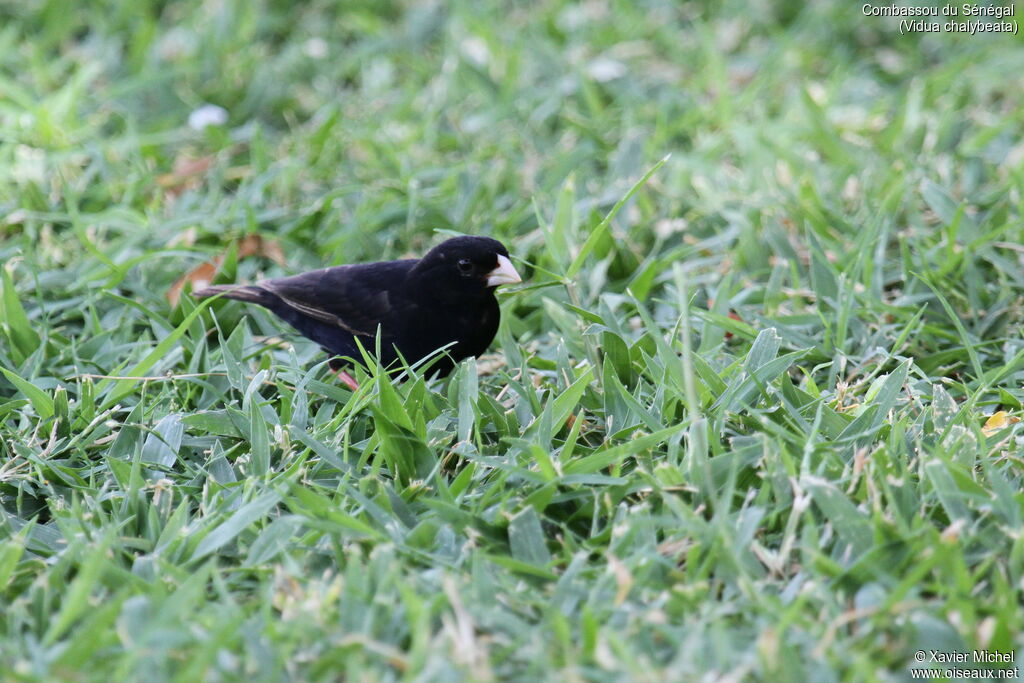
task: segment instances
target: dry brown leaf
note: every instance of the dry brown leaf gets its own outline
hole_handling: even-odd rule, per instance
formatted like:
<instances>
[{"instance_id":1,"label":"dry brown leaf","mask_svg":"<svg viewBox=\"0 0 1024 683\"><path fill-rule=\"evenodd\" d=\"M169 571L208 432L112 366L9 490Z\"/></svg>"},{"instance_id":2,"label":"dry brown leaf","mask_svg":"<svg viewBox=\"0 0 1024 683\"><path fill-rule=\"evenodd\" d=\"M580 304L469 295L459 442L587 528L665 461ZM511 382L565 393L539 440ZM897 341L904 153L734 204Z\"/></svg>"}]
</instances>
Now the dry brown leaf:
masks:
<instances>
[{"instance_id":1,"label":"dry brown leaf","mask_svg":"<svg viewBox=\"0 0 1024 683\"><path fill-rule=\"evenodd\" d=\"M257 233L250 233L241 238L238 242L238 260L254 256L260 256L269 259L282 266L286 266L286 260L279 242L275 240L265 238L261 235Z\"/></svg>"},{"instance_id":2,"label":"dry brown leaf","mask_svg":"<svg viewBox=\"0 0 1024 683\"><path fill-rule=\"evenodd\" d=\"M213 260L205 262L194 268L176 281L170 288L166 295L168 300L172 307L176 307L180 300L181 294L186 283L191 283L191 291L195 291L210 285L224 257L217 257Z\"/></svg>"},{"instance_id":3,"label":"dry brown leaf","mask_svg":"<svg viewBox=\"0 0 1024 683\"><path fill-rule=\"evenodd\" d=\"M183 248L190 248L195 245L199 234L195 225L190 227L176 234L167 244L168 248L176 247Z\"/></svg>"},{"instance_id":4,"label":"dry brown leaf","mask_svg":"<svg viewBox=\"0 0 1024 683\"><path fill-rule=\"evenodd\" d=\"M1013 424L1021 421L1021 417L1008 415L1006 411L1000 410L989 417L982 429L984 436L990 436L1008 427Z\"/></svg>"},{"instance_id":5,"label":"dry brown leaf","mask_svg":"<svg viewBox=\"0 0 1024 683\"><path fill-rule=\"evenodd\" d=\"M213 156L193 157L184 154L178 156L175 161L171 172L157 176L157 184L166 190L169 195L176 196L188 190L199 186L202 178L213 164L215 160Z\"/></svg>"},{"instance_id":6,"label":"dry brown leaf","mask_svg":"<svg viewBox=\"0 0 1024 683\"><path fill-rule=\"evenodd\" d=\"M195 291L210 285L224 260L224 255L220 255L209 261L202 263L177 280L168 290L166 296L172 307L177 306L186 283L191 283L191 291ZM236 242L238 251L237 257L239 261L246 258L257 256L269 259L282 266L286 266L286 260L279 242L256 233L251 233L242 237Z\"/></svg>"}]
</instances>

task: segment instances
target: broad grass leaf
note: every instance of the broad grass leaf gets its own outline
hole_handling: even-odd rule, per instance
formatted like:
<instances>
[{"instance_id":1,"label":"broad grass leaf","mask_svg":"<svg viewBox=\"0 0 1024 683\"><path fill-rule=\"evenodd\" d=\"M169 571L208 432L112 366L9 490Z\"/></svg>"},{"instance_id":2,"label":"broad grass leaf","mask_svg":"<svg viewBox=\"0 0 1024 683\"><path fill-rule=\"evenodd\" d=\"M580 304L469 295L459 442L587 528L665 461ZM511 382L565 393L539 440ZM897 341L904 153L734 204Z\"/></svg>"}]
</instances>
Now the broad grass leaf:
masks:
<instances>
[{"instance_id":1,"label":"broad grass leaf","mask_svg":"<svg viewBox=\"0 0 1024 683\"><path fill-rule=\"evenodd\" d=\"M214 526L200 541L192 555L192 560L200 559L218 550L235 539L240 534L257 521L263 518L282 498L275 490L264 494L235 510L230 516Z\"/></svg>"},{"instance_id":2,"label":"broad grass leaf","mask_svg":"<svg viewBox=\"0 0 1024 683\"><path fill-rule=\"evenodd\" d=\"M5 368L0 367L0 372L22 392L30 402L40 418L44 420L48 419L54 415L54 406L53 399L45 392L12 371Z\"/></svg>"},{"instance_id":3,"label":"broad grass leaf","mask_svg":"<svg viewBox=\"0 0 1024 683\"><path fill-rule=\"evenodd\" d=\"M39 347L40 338L33 328L17 295L11 274L11 267L7 266L0 269L2 276L2 304L3 316L0 316L0 322L11 343L12 349L17 351L14 361L19 364Z\"/></svg>"},{"instance_id":4,"label":"broad grass leaf","mask_svg":"<svg viewBox=\"0 0 1024 683\"><path fill-rule=\"evenodd\" d=\"M551 560L550 552L547 547L539 516L533 506L527 506L509 521L508 533L512 557L519 561L537 566L546 566Z\"/></svg>"}]
</instances>

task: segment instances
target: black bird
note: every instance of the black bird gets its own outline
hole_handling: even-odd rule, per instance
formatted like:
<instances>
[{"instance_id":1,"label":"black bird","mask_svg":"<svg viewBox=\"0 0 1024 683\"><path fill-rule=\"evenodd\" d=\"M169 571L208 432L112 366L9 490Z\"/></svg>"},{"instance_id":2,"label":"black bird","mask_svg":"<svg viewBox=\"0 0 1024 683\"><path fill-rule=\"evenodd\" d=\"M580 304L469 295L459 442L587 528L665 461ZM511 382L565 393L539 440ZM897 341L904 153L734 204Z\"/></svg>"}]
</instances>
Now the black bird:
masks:
<instances>
[{"instance_id":1,"label":"black bird","mask_svg":"<svg viewBox=\"0 0 1024 683\"><path fill-rule=\"evenodd\" d=\"M331 355L361 360L356 338L368 352L374 353L379 327L381 342L379 363L388 368L398 360L399 354L411 365L446 346L446 351L429 368L445 377L461 359L482 354L494 338L499 325L500 309L494 294L495 286L521 282L504 245L488 237L465 236L448 239L428 252L423 258L330 267L288 277L269 279L250 285L215 285L192 293L197 299L217 295L263 305ZM333 357L329 364L350 387L356 388L344 359Z\"/></svg>"}]
</instances>

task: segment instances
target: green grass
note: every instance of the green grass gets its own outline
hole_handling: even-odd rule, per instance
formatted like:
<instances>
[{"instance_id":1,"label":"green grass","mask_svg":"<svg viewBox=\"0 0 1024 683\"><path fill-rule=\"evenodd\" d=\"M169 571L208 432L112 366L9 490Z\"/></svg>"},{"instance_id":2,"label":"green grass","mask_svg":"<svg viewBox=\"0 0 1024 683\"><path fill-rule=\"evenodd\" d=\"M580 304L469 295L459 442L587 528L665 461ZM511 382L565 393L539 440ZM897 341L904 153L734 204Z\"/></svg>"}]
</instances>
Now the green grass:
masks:
<instances>
[{"instance_id":1,"label":"green grass","mask_svg":"<svg viewBox=\"0 0 1024 683\"><path fill-rule=\"evenodd\" d=\"M1024 422L991 434L981 428L996 409L1020 417L1024 400L1024 48L1015 36L898 35L898 20L864 16L853 3L496 2L162 2L0 3L0 658L3 681L657 680L908 680L916 650L1015 652L1022 662L1024 617ZM447 231L495 235L509 246L528 282L501 295L504 321L491 358L461 365L448 381L365 376L356 395L332 379L321 354L261 310L231 302L167 304L166 292L184 272L227 252L218 281L244 281L338 263L421 254ZM261 256L238 258L233 245L252 232L280 242L288 267ZM225 108L229 122L197 132L185 122L205 102Z\"/></svg>"}]
</instances>

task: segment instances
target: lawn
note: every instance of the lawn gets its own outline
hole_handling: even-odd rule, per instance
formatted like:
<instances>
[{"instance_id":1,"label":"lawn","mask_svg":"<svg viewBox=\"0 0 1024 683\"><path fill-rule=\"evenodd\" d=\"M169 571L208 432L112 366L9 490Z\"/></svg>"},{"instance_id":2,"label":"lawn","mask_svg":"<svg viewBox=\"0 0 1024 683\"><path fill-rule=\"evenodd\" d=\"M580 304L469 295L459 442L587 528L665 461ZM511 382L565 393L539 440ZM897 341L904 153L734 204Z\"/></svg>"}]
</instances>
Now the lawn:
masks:
<instances>
[{"instance_id":1,"label":"lawn","mask_svg":"<svg viewBox=\"0 0 1024 683\"><path fill-rule=\"evenodd\" d=\"M1012 34L900 33L899 18L865 15L858 2L397 1L26 0L0 3L0 668L2 681L840 681L909 680L916 669L1018 668L1024 655L1024 219L1024 43ZM417 256L452 233L487 234L505 242L526 282L502 292L503 323L490 353L441 380L414 371L401 383L370 367L353 393L331 375L322 352L259 307L189 297L199 279L236 283L345 263ZM967 663L937 664L932 654L969 657Z\"/></svg>"}]
</instances>

